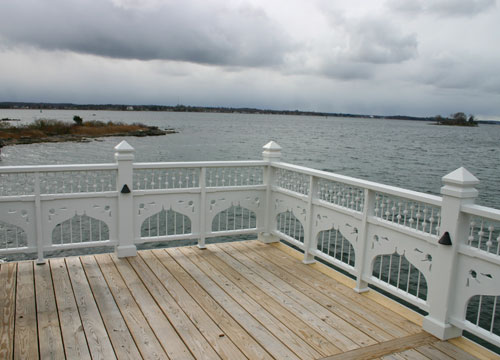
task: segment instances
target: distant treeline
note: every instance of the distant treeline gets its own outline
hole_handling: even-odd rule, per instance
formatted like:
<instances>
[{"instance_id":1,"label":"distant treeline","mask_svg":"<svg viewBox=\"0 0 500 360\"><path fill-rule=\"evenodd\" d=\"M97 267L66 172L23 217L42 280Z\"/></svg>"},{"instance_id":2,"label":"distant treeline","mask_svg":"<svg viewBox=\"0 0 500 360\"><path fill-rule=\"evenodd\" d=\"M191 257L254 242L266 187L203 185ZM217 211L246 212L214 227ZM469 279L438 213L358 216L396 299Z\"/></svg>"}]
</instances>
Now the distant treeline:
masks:
<instances>
[{"instance_id":1,"label":"distant treeline","mask_svg":"<svg viewBox=\"0 0 500 360\"><path fill-rule=\"evenodd\" d=\"M60 103L43 103L21 102L0 102L0 109L24 109L57 110L95 110L124 111L156 111L179 112L196 112L219 113L265 114L286 115L314 116L337 117L369 118L382 119L412 120L429 121L434 119L431 117L418 117L399 115L393 115L389 116L381 115L370 115L342 113L333 113L293 110L278 110L266 109L244 108L218 107L191 106L181 105L170 106L158 105L133 105L111 104L82 104Z\"/></svg>"}]
</instances>

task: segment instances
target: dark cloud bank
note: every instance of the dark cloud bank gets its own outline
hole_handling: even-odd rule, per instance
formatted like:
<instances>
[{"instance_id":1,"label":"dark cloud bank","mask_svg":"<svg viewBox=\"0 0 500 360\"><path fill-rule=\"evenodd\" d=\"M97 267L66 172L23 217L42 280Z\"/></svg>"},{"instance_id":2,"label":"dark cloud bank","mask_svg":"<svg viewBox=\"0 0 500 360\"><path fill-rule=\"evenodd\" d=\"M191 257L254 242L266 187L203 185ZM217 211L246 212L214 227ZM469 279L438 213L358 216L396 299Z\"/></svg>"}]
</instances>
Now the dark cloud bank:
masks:
<instances>
[{"instance_id":1,"label":"dark cloud bank","mask_svg":"<svg viewBox=\"0 0 500 360\"><path fill-rule=\"evenodd\" d=\"M128 8L117 6L106 0L30 0L26 1L2 0L0 15L0 34L10 44L24 44L47 50L66 50L114 58L148 60L175 60L206 64L233 66L272 66L282 63L284 55L291 47L291 40L263 12L251 7L229 8L222 3L213 2L173 1L157 7L143 8Z\"/></svg>"}]
</instances>

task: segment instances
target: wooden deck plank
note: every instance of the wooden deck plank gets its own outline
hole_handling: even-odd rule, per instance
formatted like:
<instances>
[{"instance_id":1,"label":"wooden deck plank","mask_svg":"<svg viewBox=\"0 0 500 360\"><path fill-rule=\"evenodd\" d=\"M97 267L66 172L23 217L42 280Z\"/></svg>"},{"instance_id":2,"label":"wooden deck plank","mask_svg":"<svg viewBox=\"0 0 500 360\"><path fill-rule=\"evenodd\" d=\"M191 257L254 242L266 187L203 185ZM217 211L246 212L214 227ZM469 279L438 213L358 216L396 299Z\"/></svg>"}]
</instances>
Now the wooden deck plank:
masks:
<instances>
[{"instance_id":1,"label":"wooden deck plank","mask_svg":"<svg viewBox=\"0 0 500 360\"><path fill-rule=\"evenodd\" d=\"M272 359L265 349L247 333L245 329L230 316L200 285L176 262L163 250L153 250L153 254L159 259L162 264L175 278L190 295L220 327L224 333L219 335L228 336L249 359Z\"/></svg>"},{"instance_id":2,"label":"wooden deck plank","mask_svg":"<svg viewBox=\"0 0 500 360\"><path fill-rule=\"evenodd\" d=\"M453 359L453 358L447 355L431 345L425 345L415 348L415 350L416 350L428 358L432 360L449 360Z\"/></svg>"},{"instance_id":3,"label":"wooden deck plank","mask_svg":"<svg viewBox=\"0 0 500 360\"><path fill-rule=\"evenodd\" d=\"M41 359L65 359L64 349L59 321L50 269L50 265L46 263L35 266L35 285L37 313L39 344L39 354Z\"/></svg>"},{"instance_id":4,"label":"wooden deck plank","mask_svg":"<svg viewBox=\"0 0 500 360\"><path fill-rule=\"evenodd\" d=\"M128 280L136 276L142 280L144 291L148 291L165 316L166 316L181 339L196 359L221 359L196 327L187 316L154 275L145 264L138 264L137 257L127 259L130 267L126 268L127 273L121 271L126 266L117 266L124 278ZM128 274L128 270L133 271L139 270L136 275L132 274ZM131 264L132 262L137 263L134 268ZM147 306L146 302L143 306ZM142 302L140 302L142 308Z\"/></svg>"},{"instance_id":5,"label":"wooden deck plank","mask_svg":"<svg viewBox=\"0 0 500 360\"><path fill-rule=\"evenodd\" d=\"M127 287L120 275L109 255L104 254L95 256L97 262L119 309L128 328L142 356L147 359L166 359L168 358L162 347Z\"/></svg>"},{"instance_id":6,"label":"wooden deck plank","mask_svg":"<svg viewBox=\"0 0 500 360\"><path fill-rule=\"evenodd\" d=\"M360 347L360 345L350 338L358 336L365 338L365 334L359 334L359 330L355 329L323 308L317 303L308 298L286 283L249 259L243 256L231 248L222 247L232 253L227 253L217 246L213 246L209 248L218 256L233 267L243 276L280 301L282 304L305 320L315 329L323 334L328 340L333 342L337 347L343 351L349 351ZM372 339L371 343L376 343Z\"/></svg>"},{"instance_id":7,"label":"wooden deck plank","mask_svg":"<svg viewBox=\"0 0 500 360\"><path fill-rule=\"evenodd\" d=\"M388 342L381 343L361 348L325 358L322 360L356 360L373 359L377 357L382 357L392 354L399 353L412 348L431 343L436 341L436 338L425 332L419 332L421 333L411 335L404 337L387 341Z\"/></svg>"},{"instance_id":8,"label":"wooden deck plank","mask_svg":"<svg viewBox=\"0 0 500 360\"><path fill-rule=\"evenodd\" d=\"M467 352L467 353L474 354L478 359L483 360L500 360L500 354L494 353L486 348L473 341L462 336L463 337L454 338L447 341L457 347Z\"/></svg>"},{"instance_id":9,"label":"wooden deck plank","mask_svg":"<svg viewBox=\"0 0 500 360\"><path fill-rule=\"evenodd\" d=\"M341 333L341 332L325 323L322 319L301 304L291 298L280 290L268 283L267 280L257 274L251 269L241 263L217 247L210 247L211 251L239 273L243 277L272 297L276 299L279 303L297 316L322 335L328 340L334 343L336 347L342 351L346 351L360 347Z\"/></svg>"},{"instance_id":10,"label":"wooden deck plank","mask_svg":"<svg viewBox=\"0 0 500 360\"><path fill-rule=\"evenodd\" d=\"M295 276L299 277L322 292L343 305L352 307L352 303L357 305L356 310L358 314L374 324L378 324L388 333L393 336L398 337L404 336L421 331L421 327L415 324L388 308L382 306L373 300L355 292L350 288L313 268L309 265L304 264L292 258L275 246L264 246L255 241L250 244L256 247L261 255Z\"/></svg>"},{"instance_id":11,"label":"wooden deck plank","mask_svg":"<svg viewBox=\"0 0 500 360\"><path fill-rule=\"evenodd\" d=\"M91 356L93 360L102 359L102 360L115 359L116 357L105 327L94 298L81 263L79 257L67 257L66 264L70 280L72 284L76 302L83 326Z\"/></svg>"},{"instance_id":12,"label":"wooden deck plank","mask_svg":"<svg viewBox=\"0 0 500 360\"><path fill-rule=\"evenodd\" d=\"M38 343L37 324L35 296L33 262L31 261L18 262L16 298L16 305L14 347L14 359L34 359L38 358Z\"/></svg>"},{"instance_id":13,"label":"wooden deck plank","mask_svg":"<svg viewBox=\"0 0 500 360\"><path fill-rule=\"evenodd\" d=\"M58 311L63 342L66 357L73 359L90 359L90 355L83 327L77 307L72 287L66 267L65 258L58 258L49 260L53 279L55 294L56 303Z\"/></svg>"},{"instance_id":14,"label":"wooden deck plank","mask_svg":"<svg viewBox=\"0 0 500 360\"><path fill-rule=\"evenodd\" d=\"M369 299L375 303L392 310L399 316L407 320L413 325L413 331L411 330L407 333L417 333L422 326L423 318L420 314L389 298L376 291L369 291L359 294L364 298ZM355 280L318 261L307 266L312 269L325 275L352 290L356 285ZM289 246L281 242L276 242L269 245L288 255L292 258L302 262L303 258L303 254ZM265 245L261 243L260 246Z\"/></svg>"},{"instance_id":15,"label":"wooden deck plank","mask_svg":"<svg viewBox=\"0 0 500 360\"><path fill-rule=\"evenodd\" d=\"M415 333L417 320L391 305L391 309L383 308L384 302L374 297L357 294L322 264L304 265L280 247L250 242L209 245L206 251L195 247L139 252L139 256L120 260L114 255L84 256L80 258L52 259L46 265L35 266L33 262L0 264L0 307L3 311L0 332L0 358L75 358L112 359L166 358L231 359L373 359L418 360L451 359L495 359L500 357L464 339L441 341L422 331ZM379 343L342 352L317 326L329 326L324 316L330 312ZM386 332L379 337L373 333L380 327ZM315 316L321 308L322 317ZM371 318L362 318L366 312ZM381 317L382 323L373 322Z\"/></svg>"},{"instance_id":16,"label":"wooden deck plank","mask_svg":"<svg viewBox=\"0 0 500 360\"><path fill-rule=\"evenodd\" d=\"M0 358L6 359L11 358L14 352L14 332L15 322L16 300L16 287L17 267L17 263L10 263L1 265L0 272L0 308L1 312L0 325Z\"/></svg>"},{"instance_id":17,"label":"wooden deck plank","mask_svg":"<svg viewBox=\"0 0 500 360\"><path fill-rule=\"evenodd\" d=\"M182 248L181 250L191 261L195 260L196 265L208 276L249 313L292 351L301 359L308 359L312 360L321 357L321 354L316 351L307 343L282 323L279 319L275 317L266 310L267 304L256 301L249 296L233 283L224 275L204 259L196 254L194 248Z\"/></svg>"},{"instance_id":18,"label":"wooden deck plank","mask_svg":"<svg viewBox=\"0 0 500 360\"><path fill-rule=\"evenodd\" d=\"M317 290L312 286L304 281L300 278L292 275L267 259L263 257L257 252L253 251L256 247L247 246L240 242L229 244L243 254L286 282L308 297L317 302L325 308L366 334L377 342L384 342L396 338L384 331L383 327L377 326L356 313L353 309L357 306L351 303L349 307L345 306L334 301L325 294ZM370 342L367 344L362 343L363 346L372 344L375 342Z\"/></svg>"},{"instance_id":19,"label":"wooden deck plank","mask_svg":"<svg viewBox=\"0 0 500 360\"><path fill-rule=\"evenodd\" d=\"M211 265L215 267L230 280L256 301L265 305L266 309L304 340L318 351L323 356L333 355L342 351L330 342L318 332L309 326L309 324L299 318L282 306L272 297L267 294L244 277L214 254L212 251L199 251L195 248L192 249L203 258L207 260Z\"/></svg>"},{"instance_id":20,"label":"wooden deck plank","mask_svg":"<svg viewBox=\"0 0 500 360\"><path fill-rule=\"evenodd\" d=\"M178 249L173 248L165 249L174 259L180 265L228 312L237 321L276 359L300 359L277 338L269 331L265 328L251 315L242 307L222 290L214 281L209 278L192 262Z\"/></svg>"},{"instance_id":21,"label":"wooden deck plank","mask_svg":"<svg viewBox=\"0 0 500 360\"><path fill-rule=\"evenodd\" d=\"M397 354L402 360L429 360L429 358L424 355L413 349L409 349L409 350L404 351Z\"/></svg>"},{"instance_id":22,"label":"wooden deck plank","mask_svg":"<svg viewBox=\"0 0 500 360\"><path fill-rule=\"evenodd\" d=\"M400 355L396 354L392 354L390 355L389 355L382 357L382 360L404 360Z\"/></svg>"},{"instance_id":23,"label":"wooden deck plank","mask_svg":"<svg viewBox=\"0 0 500 360\"><path fill-rule=\"evenodd\" d=\"M172 275L168 272L154 255L149 251L145 252L141 251L138 257L132 257L128 259L130 263L138 273L140 273L144 283L152 295L160 305L164 298L175 310L172 300L178 305L180 310L188 316L191 321L198 329L219 355L222 359L244 359L245 357L235 344L231 341L229 337L224 335L222 330L216 324L184 289ZM157 281L160 286L154 284ZM174 317L177 311L174 311ZM184 340L188 344L188 340Z\"/></svg>"},{"instance_id":24,"label":"wooden deck plank","mask_svg":"<svg viewBox=\"0 0 500 360\"><path fill-rule=\"evenodd\" d=\"M448 355L455 359L460 360L477 360L477 358L461 349L450 343L445 341L440 341L432 344L432 346L443 352Z\"/></svg>"},{"instance_id":25,"label":"wooden deck plank","mask_svg":"<svg viewBox=\"0 0 500 360\"><path fill-rule=\"evenodd\" d=\"M219 358L215 354L212 349L206 349L200 344L195 348L196 352L191 352L179 336L176 330L172 325L162 310L153 298L143 283L143 279L139 278L134 270L126 259L118 259L115 254L110 256L139 308L149 324L169 358L174 359L194 359L193 354L197 355L200 354L203 356L203 350L207 350L207 356L203 357L208 359ZM179 322L180 331L187 331L189 325ZM196 338L196 331L188 334L194 337L192 340L199 341L206 341L202 338ZM208 352L212 350L212 353Z\"/></svg>"},{"instance_id":26,"label":"wooden deck plank","mask_svg":"<svg viewBox=\"0 0 500 360\"><path fill-rule=\"evenodd\" d=\"M110 291L99 267L93 256L83 256L80 259L97 305L111 343L117 358L122 359L140 359L141 355L120 312Z\"/></svg>"}]
</instances>

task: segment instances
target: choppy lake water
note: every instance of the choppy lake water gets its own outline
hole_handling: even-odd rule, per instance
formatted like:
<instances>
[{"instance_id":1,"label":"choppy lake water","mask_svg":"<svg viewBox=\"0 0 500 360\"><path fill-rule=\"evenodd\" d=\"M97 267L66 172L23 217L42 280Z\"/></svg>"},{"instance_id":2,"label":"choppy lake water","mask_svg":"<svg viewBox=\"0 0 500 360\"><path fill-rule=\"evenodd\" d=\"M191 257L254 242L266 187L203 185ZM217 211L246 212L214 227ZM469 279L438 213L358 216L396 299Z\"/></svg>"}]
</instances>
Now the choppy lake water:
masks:
<instances>
[{"instance_id":1,"label":"choppy lake water","mask_svg":"<svg viewBox=\"0 0 500 360\"><path fill-rule=\"evenodd\" d=\"M41 118L62 120L72 122L73 115L79 115L85 120L120 121L127 123L139 122L164 128L175 128L179 133L165 136L140 138L132 137L125 138L136 150L136 160L140 162L163 161L234 160L260 159L263 145L272 139L282 145L282 161L424 192L438 194L441 186L441 177L461 166L465 167L481 180L479 187L480 196L477 202L483 205L500 208L500 125L481 125L476 128L433 126L426 122L370 119L297 116L166 112L43 110L0 110L0 118L16 118L25 123ZM0 166L38 164L89 163L113 162L113 148L123 138L109 137L82 143L53 143L10 146L3 148Z\"/></svg>"}]
</instances>

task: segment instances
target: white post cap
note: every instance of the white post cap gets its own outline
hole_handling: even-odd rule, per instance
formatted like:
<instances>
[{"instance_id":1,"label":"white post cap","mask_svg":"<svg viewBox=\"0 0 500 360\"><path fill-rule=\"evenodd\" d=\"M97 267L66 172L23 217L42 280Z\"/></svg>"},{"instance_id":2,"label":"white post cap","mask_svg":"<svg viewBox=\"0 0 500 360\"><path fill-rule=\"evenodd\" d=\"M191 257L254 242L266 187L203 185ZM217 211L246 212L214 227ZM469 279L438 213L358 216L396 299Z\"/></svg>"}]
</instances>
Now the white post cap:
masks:
<instances>
[{"instance_id":1,"label":"white post cap","mask_svg":"<svg viewBox=\"0 0 500 360\"><path fill-rule=\"evenodd\" d=\"M115 159L118 160L134 160L134 154L135 150L129 143L124 140L114 147L115 151Z\"/></svg>"},{"instance_id":2,"label":"white post cap","mask_svg":"<svg viewBox=\"0 0 500 360\"><path fill-rule=\"evenodd\" d=\"M441 189L441 194L461 198L473 198L477 197L478 193L477 189L474 188L475 185L479 184L480 181L471 173L464 167L460 167L454 171L442 177L442 181L444 185Z\"/></svg>"},{"instance_id":3,"label":"white post cap","mask_svg":"<svg viewBox=\"0 0 500 360\"><path fill-rule=\"evenodd\" d=\"M264 150L262 154L263 155L263 159L269 161L279 161L281 157L281 146L276 143L277 142L271 141L270 142L263 146L263 151Z\"/></svg>"}]
</instances>

